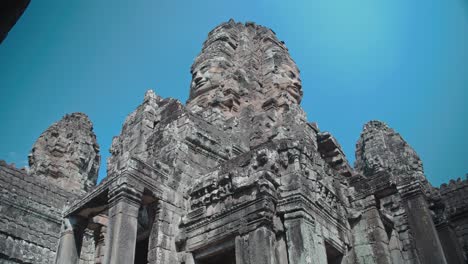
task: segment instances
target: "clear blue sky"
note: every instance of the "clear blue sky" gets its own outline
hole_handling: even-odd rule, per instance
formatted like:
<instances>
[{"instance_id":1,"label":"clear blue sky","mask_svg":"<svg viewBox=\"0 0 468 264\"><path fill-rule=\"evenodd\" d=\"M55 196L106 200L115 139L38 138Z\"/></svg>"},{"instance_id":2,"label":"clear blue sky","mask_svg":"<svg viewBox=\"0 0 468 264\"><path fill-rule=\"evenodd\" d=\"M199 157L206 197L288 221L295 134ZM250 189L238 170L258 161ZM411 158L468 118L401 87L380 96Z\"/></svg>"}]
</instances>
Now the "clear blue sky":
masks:
<instances>
[{"instance_id":1,"label":"clear blue sky","mask_svg":"<svg viewBox=\"0 0 468 264\"><path fill-rule=\"evenodd\" d=\"M0 47L0 158L24 167L27 163L27 154L40 133L66 113L78 111L87 113L93 122L105 165L112 137L119 134L124 118L141 103L145 91L151 88L164 97L173 97L185 102L188 96L190 77L189 69L209 31L218 24L233 17L236 21L253 21L272 28L288 47L293 58L301 69L304 91L303 105L310 121L318 122L320 128L334 134L342 145L350 161L354 162L355 145L364 123L372 119L383 120L404 136L422 158L427 176L434 186L455 177L463 177L468 171L468 123L468 0L399 0L321 1L315 0L293 1L197 1L163 0L62 1L34 0ZM100 179L106 171L102 165Z\"/></svg>"}]
</instances>

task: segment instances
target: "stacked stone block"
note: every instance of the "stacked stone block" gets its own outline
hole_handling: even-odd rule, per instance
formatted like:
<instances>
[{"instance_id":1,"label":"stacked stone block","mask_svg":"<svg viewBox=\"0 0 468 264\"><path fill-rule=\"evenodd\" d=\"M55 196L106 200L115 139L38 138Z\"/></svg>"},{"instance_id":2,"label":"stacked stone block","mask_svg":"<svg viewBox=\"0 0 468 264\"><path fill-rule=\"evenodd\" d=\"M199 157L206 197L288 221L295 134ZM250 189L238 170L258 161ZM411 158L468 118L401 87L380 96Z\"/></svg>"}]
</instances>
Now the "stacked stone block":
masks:
<instances>
[{"instance_id":1,"label":"stacked stone block","mask_svg":"<svg viewBox=\"0 0 468 264\"><path fill-rule=\"evenodd\" d=\"M27 174L26 170L21 170L2 162L0 165L0 183L1 187L0 212L0 258L2 262L8 260L12 263L52 263L56 248L56 243L59 237L61 222L61 210L65 204L69 199L73 199L70 194L54 185L49 184Z\"/></svg>"}]
</instances>

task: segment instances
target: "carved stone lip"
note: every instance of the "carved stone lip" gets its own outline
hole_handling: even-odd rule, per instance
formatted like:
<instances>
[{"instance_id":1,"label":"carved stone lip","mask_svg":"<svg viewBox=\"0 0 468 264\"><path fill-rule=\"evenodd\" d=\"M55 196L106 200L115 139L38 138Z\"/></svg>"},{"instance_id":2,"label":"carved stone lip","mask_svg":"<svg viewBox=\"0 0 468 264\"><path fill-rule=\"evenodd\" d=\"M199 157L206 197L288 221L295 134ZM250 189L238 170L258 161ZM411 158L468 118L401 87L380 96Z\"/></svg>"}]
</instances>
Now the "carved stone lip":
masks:
<instances>
[{"instance_id":1,"label":"carved stone lip","mask_svg":"<svg viewBox=\"0 0 468 264\"><path fill-rule=\"evenodd\" d=\"M201 87L203 87L207 82L208 84L208 80L204 79L203 80L196 82L195 89L197 90Z\"/></svg>"},{"instance_id":2,"label":"carved stone lip","mask_svg":"<svg viewBox=\"0 0 468 264\"><path fill-rule=\"evenodd\" d=\"M287 90L291 95L292 96L297 100L300 100L302 92L300 86L298 86L294 84L295 85L289 85L287 88Z\"/></svg>"},{"instance_id":3,"label":"carved stone lip","mask_svg":"<svg viewBox=\"0 0 468 264\"><path fill-rule=\"evenodd\" d=\"M219 85L215 85L213 86L209 86L205 88L204 89L202 85L199 89L194 89L194 94L193 92L192 100L199 96L200 95L212 90L216 89L220 86Z\"/></svg>"}]
</instances>

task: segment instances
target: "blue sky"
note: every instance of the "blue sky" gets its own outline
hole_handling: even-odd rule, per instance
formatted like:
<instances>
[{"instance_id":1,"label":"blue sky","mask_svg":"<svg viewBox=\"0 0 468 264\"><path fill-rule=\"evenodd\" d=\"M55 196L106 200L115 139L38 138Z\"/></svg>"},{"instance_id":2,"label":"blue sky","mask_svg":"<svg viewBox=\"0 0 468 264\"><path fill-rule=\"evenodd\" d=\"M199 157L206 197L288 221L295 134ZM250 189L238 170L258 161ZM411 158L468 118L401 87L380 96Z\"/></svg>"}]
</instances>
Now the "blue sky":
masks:
<instances>
[{"instance_id":1,"label":"blue sky","mask_svg":"<svg viewBox=\"0 0 468 264\"><path fill-rule=\"evenodd\" d=\"M209 31L218 24L233 17L236 21L252 21L272 28L288 47L293 58L301 70L304 92L303 106L310 121L318 122L319 127L334 134L343 147L350 161L354 162L355 145L364 123L372 119L378 119L386 122L403 136L422 158L428 179L435 185L465 175L468 171L468 109L466 105L468 97L468 0L431 0L289 1L193 1L167 0L57 1L33 1L0 47L0 158L24 167L27 163L27 154L40 133L66 113L79 111L89 115L94 124L104 164L113 136L118 135L125 117L141 103L145 91L150 88L163 97L173 97L185 102L188 96L190 80L189 69ZM105 166L101 167L100 178L105 176Z\"/></svg>"}]
</instances>

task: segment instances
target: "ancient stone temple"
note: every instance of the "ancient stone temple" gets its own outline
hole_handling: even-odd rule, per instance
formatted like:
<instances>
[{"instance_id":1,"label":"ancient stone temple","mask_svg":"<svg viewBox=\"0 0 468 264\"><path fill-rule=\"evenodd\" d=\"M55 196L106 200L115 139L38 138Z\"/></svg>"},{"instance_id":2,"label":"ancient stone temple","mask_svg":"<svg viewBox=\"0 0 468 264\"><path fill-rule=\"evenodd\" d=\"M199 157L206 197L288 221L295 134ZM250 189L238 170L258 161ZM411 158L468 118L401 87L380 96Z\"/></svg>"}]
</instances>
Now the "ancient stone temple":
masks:
<instances>
[{"instance_id":1,"label":"ancient stone temple","mask_svg":"<svg viewBox=\"0 0 468 264\"><path fill-rule=\"evenodd\" d=\"M99 161L99 148L89 120L84 114L77 113L66 116L43 133L34 146L30 156L30 170L24 170L2 163L0 169L1 198L0 203L0 263L12 263L201 264L341 264L397 263L412 264L467 263L468 247L468 181L453 181L438 188L432 187L425 177L421 159L399 134L379 120L366 123L356 146L356 160L354 168L350 166L338 142L330 133L319 130L317 125L308 121L300 105L303 93L299 72L284 43L277 38L272 30L252 23L237 23L231 20L211 30L191 68L192 77L189 99L185 105L175 99L158 97L152 90L147 92L142 103L125 121L120 135L114 138L107 163L107 177L95 187Z\"/></svg>"}]
</instances>

